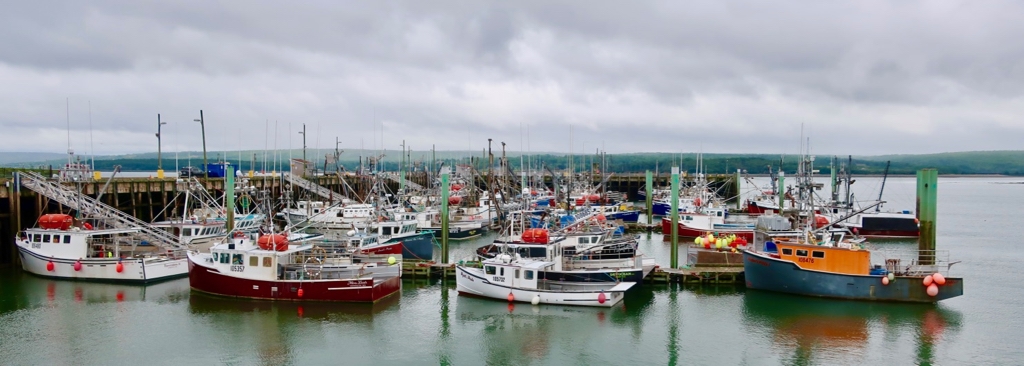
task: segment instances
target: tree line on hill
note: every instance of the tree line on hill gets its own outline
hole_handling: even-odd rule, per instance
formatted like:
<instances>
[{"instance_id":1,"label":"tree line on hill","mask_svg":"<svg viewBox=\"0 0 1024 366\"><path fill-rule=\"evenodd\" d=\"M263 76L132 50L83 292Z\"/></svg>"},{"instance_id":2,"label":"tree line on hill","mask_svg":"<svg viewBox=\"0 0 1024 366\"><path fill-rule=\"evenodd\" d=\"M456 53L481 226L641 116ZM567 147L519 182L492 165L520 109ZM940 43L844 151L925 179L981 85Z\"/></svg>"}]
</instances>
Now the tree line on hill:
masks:
<instances>
[{"instance_id":1,"label":"tree line on hill","mask_svg":"<svg viewBox=\"0 0 1024 366\"><path fill-rule=\"evenodd\" d=\"M1024 152L1017 151L999 152L978 152L858 157L852 158L852 174L881 174L885 171L887 162L891 162L888 173L893 175L912 174L923 168L937 168L941 174L985 174L1024 175ZM634 153L622 154L572 156L574 171L601 171L621 173L652 171L667 172L674 166L679 166L682 171L693 172L697 169L698 154ZM791 174L796 171L799 157L794 155L770 155L704 154L702 159L703 171L710 174L734 174L738 168L749 174L767 174L770 166L775 172L781 167L784 171ZM534 170L546 168L555 171L563 171L569 165L570 157L556 154L537 154L528 156L509 158L509 167L518 173L521 163ZM125 171L156 171L157 158L116 158L95 160L97 170L108 171L118 164ZM256 160L253 166L251 161L230 161L240 170L276 170L269 167L276 165L287 168L287 161L283 159L276 163ZM486 171L487 161L481 157L457 159L438 159L446 164L472 164L481 172ZM845 165L848 157L816 156L814 166L822 174L830 174L830 161L834 158ZM354 172L360 165L359 159L342 157L338 163L346 170ZM23 167L44 168L52 167L56 170L64 161L54 160L41 163L18 164ZM396 159L382 162L383 169L387 171L398 171L402 162ZM406 165L408 169L423 170L431 165L427 162L420 160ZM173 171L176 167L165 158L163 164L164 171ZM325 163L322 159L316 162L318 169L323 169ZM200 166L202 162L192 158L191 165ZM495 156L495 168L500 159ZM183 166L183 161L179 161L179 167ZM331 165L327 170L335 169Z\"/></svg>"}]
</instances>

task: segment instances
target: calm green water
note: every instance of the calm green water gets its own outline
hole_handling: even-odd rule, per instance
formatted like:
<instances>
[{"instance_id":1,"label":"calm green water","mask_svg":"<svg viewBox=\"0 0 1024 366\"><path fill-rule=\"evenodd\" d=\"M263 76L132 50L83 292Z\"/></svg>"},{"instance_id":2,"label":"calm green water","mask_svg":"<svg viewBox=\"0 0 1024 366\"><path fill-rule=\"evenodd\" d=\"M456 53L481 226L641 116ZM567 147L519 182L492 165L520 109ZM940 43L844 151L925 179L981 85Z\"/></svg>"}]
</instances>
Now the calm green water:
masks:
<instances>
[{"instance_id":1,"label":"calm green water","mask_svg":"<svg viewBox=\"0 0 1024 366\"><path fill-rule=\"evenodd\" d=\"M622 305L609 309L519 305L457 296L453 282L404 281L401 294L378 304L298 304L235 300L190 293L187 278L144 287L46 280L21 273L19 269L0 269L0 365L187 364L281 365L286 364L445 364L468 365L495 364L618 365L651 364L707 365L844 364L1019 364L1023 362L1024 319L1018 315L1024 287L1019 268L1024 261L1024 250L1017 243L1020 219L1011 213L1024 206L1024 184L1008 184L1024 178L960 178L939 180L939 249L949 249L956 261L953 274L966 277L965 296L933 305L880 304L816 299L752 291L734 287L695 287L672 285L645 285L631 292ZM914 179L897 177L885 185L890 208L914 207ZM641 241L641 249L667 263L669 249L658 234ZM452 259L464 258L485 239L454 245ZM857 182L868 198L879 183L865 177ZM915 247L916 243L880 242L879 247Z\"/></svg>"}]
</instances>

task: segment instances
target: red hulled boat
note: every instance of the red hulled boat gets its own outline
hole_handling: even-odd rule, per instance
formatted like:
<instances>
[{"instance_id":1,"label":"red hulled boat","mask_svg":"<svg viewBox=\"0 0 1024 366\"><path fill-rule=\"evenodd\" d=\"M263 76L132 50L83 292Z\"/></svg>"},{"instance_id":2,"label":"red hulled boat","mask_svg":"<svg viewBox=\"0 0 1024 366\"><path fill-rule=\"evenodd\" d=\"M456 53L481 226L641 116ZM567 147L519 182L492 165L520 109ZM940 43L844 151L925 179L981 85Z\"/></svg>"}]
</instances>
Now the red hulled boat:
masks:
<instances>
[{"instance_id":1,"label":"red hulled boat","mask_svg":"<svg viewBox=\"0 0 1024 366\"><path fill-rule=\"evenodd\" d=\"M296 243L287 236L279 234L261 236L257 241L246 238L233 238L230 242L213 246L208 253L188 252L190 285L194 290L224 296L273 300L302 301L374 302L398 292L401 287L401 255L371 255L329 251L311 244Z\"/></svg>"}]
</instances>

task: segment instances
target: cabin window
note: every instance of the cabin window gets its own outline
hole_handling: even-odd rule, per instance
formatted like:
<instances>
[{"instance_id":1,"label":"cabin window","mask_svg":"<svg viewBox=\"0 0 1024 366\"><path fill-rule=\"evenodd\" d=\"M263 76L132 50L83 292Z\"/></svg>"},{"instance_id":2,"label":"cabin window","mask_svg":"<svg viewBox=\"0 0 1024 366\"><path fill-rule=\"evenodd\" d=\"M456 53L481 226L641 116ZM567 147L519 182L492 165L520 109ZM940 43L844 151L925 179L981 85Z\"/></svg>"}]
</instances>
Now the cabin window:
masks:
<instances>
[{"instance_id":1,"label":"cabin window","mask_svg":"<svg viewBox=\"0 0 1024 366\"><path fill-rule=\"evenodd\" d=\"M489 275L493 275L496 273L495 268L494 266L485 266L485 274Z\"/></svg>"},{"instance_id":2,"label":"cabin window","mask_svg":"<svg viewBox=\"0 0 1024 366\"><path fill-rule=\"evenodd\" d=\"M515 271L514 277L517 279L521 278L520 277L520 271L521 270L517 269Z\"/></svg>"},{"instance_id":3,"label":"cabin window","mask_svg":"<svg viewBox=\"0 0 1024 366\"><path fill-rule=\"evenodd\" d=\"M808 251L806 250L797 250L796 253L797 256L803 257L807 257L808 255Z\"/></svg>"},{"instance_id":4,"label":"cabin window","mask_svg":"<svg viewBox=\"0 0 1024 366\"><path fill-rule=\"evenodd\" d=\"M255 256L250 256L249 261L249 266L252 267L257 267L259 264L259 257Z\"/></svg>"},{"instance_id":5,"label":"cabin window","mask_svg":"<svg viewBox=\"0 0 1024 366\"><path fill-rule=\"evenodd\" d=\"M263 267L271 267L272 263L272 261L271 257L263 257Z\"/></svg>"},{"instance_id":6,"label":"cabin window","mask_svg":"<svg viewBox=\"0 0 1024 366\"><path fill-rule=\"evenodd\" d=\"M391 233L391 227L383 227L382 230L382 235L390 235Z\"/></svg>"},{"instance_id":7,"label":"cabin window","mask_svg":"<svg viewBox=\"0 0 1024 366\"><path fill-rule=\"evenodd\" d=\"M232 257L232 264L237 265L242 265L244 264L243 260L243 256L240 254L234 254Z\"/></svg>"},{"instance_id":8,"label":"cabin window","mask_svg":"<svg viewBox=\"0 0 1024 366\"><path fill-rule=\"evenodd\" d=\"M589 242L589 237L580 237L579 239L579 243L582 244L588 244Z\"/></svg>"},{"instance_id":9,"label":"cabin window","mask_svg":"<svg viewBox=\"0 0 1024 366\"><path fill-rule=\"evenodd\" d=\"M54 235L52 239L52 243L60 243L61 239L61 235Z\"/></svg>"},{"instance_id":10,"label":"cabin window","mask_svg":"<svg viewBox=\"0 0 1024 366\"><path fill-rule=\"evenodd\" d=\"M40 242L41 240L41 235L39 234L33 234L33 241L36 242Z\"/></svg>"},{"instance_id":11,"label":"cabin window","mask_svg":"<svg viewBox=\"0 0 1024 366\"><path fill-rule=\"evenodd\" d=\"M501 267L499 270L499 274L500 276L504 276L504 267Z\"/></svg>"},{"instance_id":12,"label":"cabin window","mask_svg":"<svg viewBox=\"0 0 1024 366\"><path fill-rule=\"evenodd\" d=\"M825 255L824 251L812 251L812 257L817 258L824 258L825 256Z\"/></svg>"},{"instance_id":13,"label":"cabin window","mask_svg":"<svg viewBox=\"0 0 1024 366\"><path fill-rule=\"evenodd\" d=\"M43 238L42 242L46 243L50 242L51 235L47 234L43 234Z\"/></svg>"},{"instance_id":14,"label":"cabin window","mask_svg":"<svg viewBox=\"0 0 1024 366\"><path fill-rule=\"evenodd\" d=\"M182 235L185 236L191 236L191 228L186 228L182 229Z\"/></svg>"},{"instance_id":15,"label":"cabin window","mask_svg":"<svg viewBox=\"0 0 1024 366\"><path fill-rule=\"evenodd\" d=\"M226 253L221 253L220 258L220 263L226 264L229 263L230 259L228 254Z\"/></svg>"},{"instance_id":16,"label":"cabin window","mask_svg":"<svg viewBox=\"0 0 1024 366\"><path fill-rule=\"evenodd\" d=\"M793 254L793 250L790 248L783 248L782 250L782 254L785 255L791 255Z\"/></svg>"},{"instance_id":17,"label":"cabin window","mask_svg":"<svg viewBox=\"0 0 1024 366\"><path fill-rule=\"evenodd\" d=\"M534 278L534 271L530 270L526 270L524 274L524 279L527 280L533 280Z\"/></svg>"},{"instance_id":18,"label":"cabin window","mask_svg":"<svg viewBox=\"0 0 1024 366\"><path fill-rule=\"evenodd\" d=\"M69 235L65 236L64 235L63 243L68 244L70 244L71 240L71 236Z\"/></svg>"}]
</instances>

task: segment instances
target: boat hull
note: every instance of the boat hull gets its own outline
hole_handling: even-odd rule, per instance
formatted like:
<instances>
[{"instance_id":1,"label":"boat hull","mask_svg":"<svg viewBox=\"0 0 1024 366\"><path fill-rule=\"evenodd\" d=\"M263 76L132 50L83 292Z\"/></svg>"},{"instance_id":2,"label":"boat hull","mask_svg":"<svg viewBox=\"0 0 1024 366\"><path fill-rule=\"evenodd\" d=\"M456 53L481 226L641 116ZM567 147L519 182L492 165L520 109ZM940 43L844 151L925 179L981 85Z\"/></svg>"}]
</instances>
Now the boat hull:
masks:
<instances>
[{"instance_id":1,"label":"boat hull","mask_svg":"<svg viewBox=\"0 0 1024 366\"><path fill-rule=\"evenodd\" d=\"M712 232L720 234L730 234L742 238L748 242L753 242L753 229L743 228L744 229L724 228L711 228L713 229L691 227L682 222L678 222L678 227L677 236L684 237L693 238L704 235L708 232ZM671 240L671 220L662 219L662 231L664 236L664 240Z\"/></svg>"},{"instance_id":2,"label":"boat hull","mask_svg":"<svg viewBox=\"0 0 1024 366\"><path fill-rule=\"evenodd\" d=\"M273 281L241 278L221 273L216 269L207 267L188 260L190 286L193 290L221 296L282 301L366 302L375 302L398 292L401 287L401 278L396 276L379 279L367 278L320 280L277 280ZM300 297L299 289L303 290Z\"/></svg>"},{"instance_id":3,"label":"boat hull","mask_svg":"<svg viewBox=\"0 0 1024 366\"><path fill-rule=\"evenodd\" d=\"M18 248L23 270L32 274L49 278L101 282L126 283L151 283L185 277L187 273L187 262L185 258L169 258L165 259L155 258L149 260L139 259L120 259L123 269L120 273L115 270L119 259L115 258L91 258L75 259L49 258L19 245ZM79 271L74 270L74 263L81 261L81 267ZM54 262L53 271L46 270L48 262Z\"/></svg>"},{"instance_id":4,"label":"boat hull","mask_svg":"<svg viewBox=\"0 0 1024 366\"><path fill-rule=\"evenodd\" d=\"M530 303L535 297L539 296L539 303L548 304L583 306L611 307L623 300L624 292L602 292L598 291L588 292L560 292L514 288L493 283L485 278L468 271L466 267L456 266L458 274L456 278L458 293L462 295L474 296L508 301L510 293L513 301ZM599 297L603 295L605 301L600 301Z\"/></svg>"},{"instance_id":5,"label":"boat hull","mask_svg":"<svg viewBox=\"0 0 1024 366\"><path fill-rule=\"evenodd\" d=\"M747 288L752 289L811 296L844 299L878 301L930 303L962 295L963 291L963 279L947 277L944 285L939 287L939 294L934 297L928 295L920 277L910 277L898 276L887 285L883 285L882 280L883 276L840 274L802 269L794 263L744 250L744 275Z\"/></svg>"},{"instance_id":6,"label":"boat hull","mask_svg":"<svg viewBox=\"0 0 1024 366\"><path fill-rule=\"evenodd\" d=\"M622 211L620 212L613 213L606 215L607 219L612 220L620 220L626 223L634 223L638 222L639 218L640 211Z\"/></svg>"},{"instance_id":7,"label":"boat hull","mask_svg":"<svg viewBox=\"0 0 1024 366\"><path fill-rule=\"evenodd\" d=\"M486 230L482 228L465 229L460 227L449 228L449 240L467 240L481 236ZM429 232L438 240L441 236L441 227L428 227L420 229L424 231Z\"/></svg>"},{"instance_id":8,"label":"boat hull","mask_svg":"<svg viewBox=\"0 0 1024 366\"><path fill-rule=\"evenodd\" d=\"M384 242L387 244L401 242L402 246L402 254L404 259L409 260L426 260L428 261L433 259L434 239L433 234L429 232L420 232L415 235L408 236L400 238L394 238Z\"/></svg>"}]
</instances>

